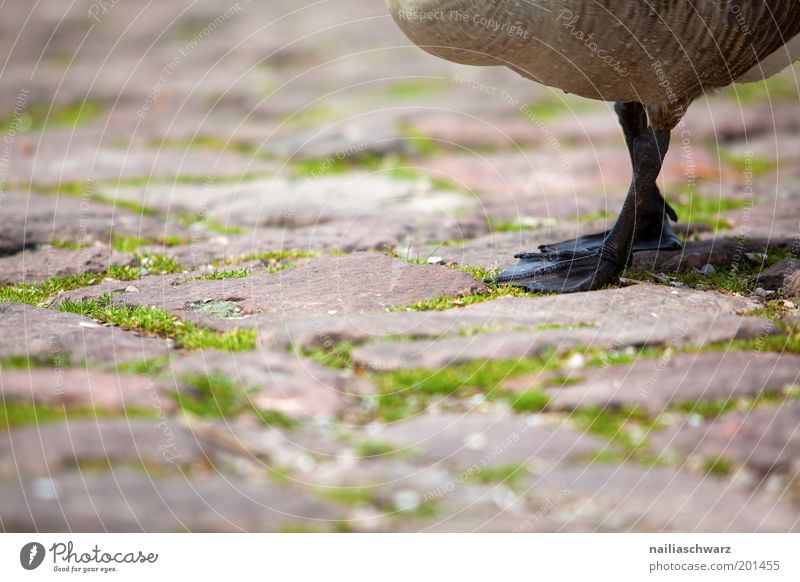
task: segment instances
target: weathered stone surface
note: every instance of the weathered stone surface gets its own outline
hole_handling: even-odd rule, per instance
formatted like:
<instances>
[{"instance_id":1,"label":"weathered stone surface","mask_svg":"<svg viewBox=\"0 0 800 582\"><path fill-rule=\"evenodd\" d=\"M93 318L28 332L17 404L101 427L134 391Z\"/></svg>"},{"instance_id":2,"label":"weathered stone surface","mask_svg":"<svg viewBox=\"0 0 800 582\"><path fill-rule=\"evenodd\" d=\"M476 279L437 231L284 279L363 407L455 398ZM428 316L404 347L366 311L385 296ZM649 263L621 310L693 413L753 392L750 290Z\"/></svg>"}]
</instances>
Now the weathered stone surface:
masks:
<instances>
[{"instance_id":1,"label":"weathered stone surface","mask_svg":"<svg viewBox=\"0 0 800 582\"><path fill-rule=\"evenodd\" d=\"M800 381L800 355L730 351L719 353L701 353L670 355L655 359L642 359L631 365L579 370L569 374L570 379L575 382L561 388L547 390L553 409L572 409L584 406L593 406L601 408L616 408L624 406L635 406L656 414L671 406L702 401L725 401L729 399L754 397L766 393L776 393Z\"/></svg>"},{"instance_id":2,"label":"weathered stone surface","mask_svg":"<svg viewBox=\"0 0 800 582\"><path fill-rule=\"evenodd\" d=\"M0 437L0 473L6 476L21 475L45 476L79 465L101 462L171 467L176 471L179 465L189 465L205 460L214 450L212 445L200 443L194 435L163 417L155 417L151 419L138 419L124 418L107 420L98 418L35 425L13 429Z\"/></svg>"},{"instance_id":3,"label":"weathered stone surface","mask_svg":"<svg viewBox=\"0 0 800 582\"><path fill-rule=\"evenodd\" d=\"M103 326L86 317L69 313L64 313L16 303L0 303L0 357L27 356L36 359L52 359L56 354L67 355L74 363L83 360L110 365L115 363L149 359L169 354L170 342L150 337L140 336L133 332Z\"/></svg>"},{"instance_id":4,"label":"weathered stone surface","mask_svg":"<svg viewBox=\"0 0 800 582\"><path fill-rule=\"evenodd\" d=\"M465 318L484 318L484 325L488 326L513 320L520 326L545 326L537 331L514 333L496 333L423 341L374 343L357 348L353 354L356 362L379 369L393 369L411 367L436 368L466 361L485 359L505 359L534 356L549 348L564 351L579 346L617 349L628 346L701 345L732 338L750 338L777 331L774 324L764 319L733 314L757 306L753 300L714 293L647 285L634 285L629 287L579 294L530 298L504 298L466 307L461 310Z\"/></svg>"},{"instance_id":5,"label":"weathered stone surface","mask_svg":"<svg viewBox=\"0 0 800 582\"><path fill-rule=\"evenodd\" d=\"M436 215L410 216L382 216L374 215L368 218L353 220L339 220L295 228L260 227L248 234L226 237L215 237L209 240L166 248L152 249L146 246L145 250L167 254L186 267L193 267L215 262L234 261L260 253L282 251L328 252L332 251L345 252L377 250L382 251L399 249L410 241L436 241L437 245L443 241L460 240L483 234L488 231L488 225L480 216L440 214ZM413 251L408 252L408 257L424 259L431 252Z\"/></svg>"},{"instance_id":6,"label":"weathered stone surface","mask_svg":"<svg viewBox=\"0 0 800 582\"><path fill-rule=\"evenodd\" d=\"M495 416L469 414L465 415L423 415L386 426L371 436L406 450L420 452L424 458L433 463L440 463L463 470L473 468L478 472L486 466L531 463L560 464L596 451L606 446L605 442L587 434L576 432L564 427L552 427L538 426L526 419L515 415Z\"/></svg>"},{"instance_id":7,"label":"weathered stone surface","mask_svg":"<svg viewBox=\"0 0 800 582\"><path fill-rule=\"evenodd\" d=\"M387 336L422 337L440 337L489 331L529 331L536 327L518 323L514 318L489 318L467 314L466 309L452 309L443 311L407 311L363 314L359 313L347 314L340 317L320 316L286 318L281 326L262 329L259 338L263 345L290 345L304 348L329 347L342 342L360 343L372 339L380 339Z\"/></svg>"},{"instance_id":8,"label":"weathered stone surface","mask_svg":"<svg viewBox=\"0 0 800 582\"><path fill-rule=\"evenodd\" d=\"M113 473L94 473L89 480L85 474L66 473L50 478L29 479L0 482L0 509L6 531L94 532L98 531L133 532L197 531L202 532L272 532L304 526L326 530L345 515L341 508L316 500L287 487L282 487L266 482L246 482L218 475L191 483L184 477L160 479L124 470L118 470Z\"/></svg>"},{"instance_id":9,"label":"weathered stone surface","mask_svg":"<svg viewBox=\"0 0 800 582\"><path fill-rule=\"evenodd\" d=\"M100 372L86 368L35 368L28 370L0 370L0 392L6 402L20 400L43 405L64 406L68 409L84 409L95 408L103 410L122 411L127 408L149 409L155 406L162 410L171 411L175 408L174 402L166 396L166 386L161 382L145 376Z\"/></svg>"},{"instance_id":10,"label":"weathered stone surface","mask_svg":"<svg viewBox=\"0 0 800 582\"><path fill-rule=\"evenodd\" d=\"M92 200L90 191L86 198L71 196L35 194L7 194L3 200L0 216L0 255L18 252L25 248L57 241L67 241L85 244L99 243L109 244L112 234L158 240L167 235L188 236L188 232L176 225L166 225L163 219L143 215Z\"/></svg>"},{"instance_id":11,"label":"weathered stone surface","mask_svg":"<svg viewBox=\"0 0 800 582\"><path fill-rule=\"evenodd\" d=\"M52 277L65 277L85 273L102 273L108 270L111 265L128 265L133 263L133 257L102 247L93 247L75 251L66 249L52 248L33 250L25 250L9 257L0 257L0 284L33 283L43 282Z\"/></svg>"},{"instance_id":12,"label":"weathered stone surface","mask_svg":"<svg viewBox=\"0 0 800 582\"><path fill-rule=\"evenodd\" d=\"M694 269L701 269L708 264L718 268L731 268L737 266L749 266L749 261L746 257L746 253L761 252L765 251L765 245L755 241L736 241L724 239L716 239L708 241L690 242L685 244L683 249L675 251L647 251L634 253L632 269L661 273L668 272L679 272Z\"/></svg>"},{"instance_id":13,"label":"weathered stone surface","mask_svg":"<svg viewBox=\"0 0 800 582\"><path fill-rule=\"evenodd\" d=\"M266 226L295 226L316 225L335 220L367 220L373 216L392 216L395 220L405 213L407 219L417 220L422 216L451 215L455 212L475 205L474 200L460 193L435 190L423 180L416 182L377 175L355 173L343 175L292 180L280 178L235 184L209 185L150 185L140 188L123 188L107 193L112 198L135 201L144 205L157 208L166 214L171 210L200 211L226 225L243 226L252 228Z\"/></svg>"},{"instance_id":14,"label":"weathered stone surface","mask_svg":"<svg viewBox=\"0 0 800 582\"><path fill-rule=\"evenodd\" d=\"M687 329L680 321L656 320L634 322L628 329L604 325L597 328L568 326L558 329L546 329L536 332L479 334L474 336L424 341L376 343L356 348L353 353L353 360L363 366L381 370L412 368L438 369L446 366L477 360L502 360L537 356L548 350L563 352L579 347L599 349L618 349L626 347L700 345L731 339L747 339L778 330L770 321L758 318L724 315L714 318L702 318L695 321L697 328Z\"/></svg>"},{"instance_id":15,"label":"weathered stone surface","mask_svg":"<svg viewBox=\"0 0 800 582\"><path fill-rule=\"evenodd\" d=\"M696 458L710 460L722 458L733 461L735 465L748 467L761 474L794 472L800 470L800 402L789 402L778 406L768 406L756 410L726 414L699 426L680 426L654 435L651 441L652 449L662 452L668 450L676 454L679 459Z\"/></svg>"},{"instance_id":16,"label":"weathered stone surface","mask_svg":"<svg viewBox=\"0 0 800 582\"><path fill-rule=\"evenodd\" d=\"M334 416L344 411L348 394L375 391L368 383L338 374L310 360L305 360L283 352L260 351L243 353L199 352L172 362L171 372L178 380L188 374L208 375L212 373L220 373L242 385L243 389L249 390L249 400L257 409L274 410L301 418Z\"/></svg>"},{"instance_id":17,"label":"weathered stone surface","mask_svg":"<svg viewBox=\"0 0 800 582\"><path fill-rule=\"evenodd\" d=\"M760 286L766 289L776 290L787 296L795 296L800 295L800 262L796 259L786 259L759 274L755 281L756 285Z\"/></svg>"},{"instance_id":18,"label":"weathered stone surface","mask_svg":"<svg viewBox=\"0 0 800 582\"><path fill-rule=\"evenodd\" d=\"M526 480L530 498L546 503L548 499L556 503L552 513L562 518L568 527L577 523L584 531L649 532L796 532L799 528L800 512L794 507L769 496L733 488L725 482L711 477L699 478L665 469L622 466L593 465L589 467L564 468L544 472Z\"/></svg>"},{"instance_id":19,"label":"weathered stone surface","mask_svg":"<svg viewBox=\"0 0 800 582\"><path fill-rule=\"evenodd\" d=\"M273 274L257 274L241 279L190 281L178 286L167 286L156 291L141 291L116 297L114 301L137 305L154 305L168 310L180 317L204 322L212 321L214 317L195 313L190 306L212 300L233 302L240 308L245 316L258 315L257 321L279 326L283 317L298 315L306 316L326 314L332 316L357 312L382 311L393 306L403 306L441 295L466 295L483 288L483 284L463 272L438 266L412 264L380 254L356 253L345 256L320 257L303 266ZM237 320L237 324L252 326L257 318Z\"/></svg>"},{"instance_id":20,"label":"weathered stone surface","mask_svg":"<svg viewBox=\"0 0 800 582\"><path fill-rule=\"evenodd\" d=\"M262 159L211 150L179 148L118 148L85 141L73 143L68 133L63 139L56 139L50 134L46 140L31 139L28 146L36 155L25 155L19 151L15 156L15 161L8 174L10 183L52 186L67 182L96 181L111 181L145 176L152 180L169 180L181 175L197 177L216 176L237 177L247 172L259 173L271 173L277 169L275 164Z\"/></svg>"}]
</instances>

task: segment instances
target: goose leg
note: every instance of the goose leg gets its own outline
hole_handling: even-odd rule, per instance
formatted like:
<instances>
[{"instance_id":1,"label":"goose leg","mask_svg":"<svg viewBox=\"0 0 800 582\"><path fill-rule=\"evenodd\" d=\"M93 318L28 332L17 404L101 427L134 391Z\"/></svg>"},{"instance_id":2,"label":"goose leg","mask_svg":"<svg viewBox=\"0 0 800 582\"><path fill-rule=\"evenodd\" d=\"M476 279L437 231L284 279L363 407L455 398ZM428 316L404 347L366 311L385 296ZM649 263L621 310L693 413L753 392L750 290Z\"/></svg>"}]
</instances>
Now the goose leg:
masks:
<instances>
[{"instance_id":1,"label":"goose leg","mask_svg":"<svg viewBox=\"0 0 800 582\"><path fill-rule=\"evenodd\" d=\"M678 218L674 210L665 200L659 190L655 182L646 195L636 227L633 244L633 251L658 250L677 250L683 246L670 225L669 219L676 222ZM629 153L632 159L635 139L648 129L646 112L641 104L634 102L618 102L614 106L625 137ZM538 248L543 252L553 252L587 250L599 248L610 231L607 231L557 243L542 245Z\"/></svg>"},{"instance_id":2,"label":"goose leg","mask_svg":"<svg viewBox=\"0 0 800 582\"><path fill-rule=\"evenodd\" d=\"M636 228L640 221L642 214L648 210L647 205L661 169L669 143L670 134L668 130L657 130L649 128L633 139L632 150L633 179L621 212L614 226L604 237L601 244L595 248L542 253L523 253L516 256L520 262L488 281L497 283L525 287L533 291L565 293L594 290L614 281L627 265L631 256Z\"/></svg>"}]
</instances>

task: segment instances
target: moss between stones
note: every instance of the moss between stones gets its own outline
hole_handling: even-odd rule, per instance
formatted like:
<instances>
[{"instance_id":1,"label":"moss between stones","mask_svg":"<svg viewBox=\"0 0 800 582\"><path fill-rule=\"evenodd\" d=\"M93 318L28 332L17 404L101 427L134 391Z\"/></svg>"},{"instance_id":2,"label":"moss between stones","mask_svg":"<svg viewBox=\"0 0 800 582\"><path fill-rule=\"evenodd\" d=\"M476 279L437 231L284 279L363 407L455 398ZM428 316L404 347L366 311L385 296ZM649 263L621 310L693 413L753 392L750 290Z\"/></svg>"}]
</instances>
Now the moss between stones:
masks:
<instances>
[{"instance_id":1,"label":"moss between stones","mask_svg":"<svg viewBox=\"0 0 800 582\"><path fill-rule=\"evenodd\" d=\"M257 331L253 329L240 329L223 332L217 332L180 320L169 313L158 308L122 305L111 305L111 295L106 295L98 299L88 299L77 302L68 299L59 307L60 311L80 314L103 322L112 323L120 327L146 334L174 340L178 345L187 349L212 349L226 351L250 351L256 348Z\"/></svg>"},{"instance_id":2,"label":"moss between stones","mask_svg":"<svg viewBox=\"0 0 800 582\"><path fill-rule=\"evenodd\" d=\"M69 408L64 406L41 405L23 401L9 400L0 400L0 430L32 424L36 425L80 419L95 418L99 419L127 417L132 418L154 418L157 414L152 410L146 410L133 408L127 409L123 412L117 411L110 411L92 408Z\"/></svg>"},{"instance_id":3,"label":"moss between stones","mask_svg":"<svg viewBox=\"0 0 800 582\"><path fill-rule=\"evenodd\" d=\"M173 258L162 255L137 255L134 265L111 265L108 270L102 273L86 273L62 277L53 277L42 283L22 283L0 286L0 302L15 302L33 305L41 305L61 293L97 284L106 279L125 281L135 280L147 274L161 274L182 272L183 268Z\"/></svg>"},{"instance_id":4,"label":"moss between stones","mask_svg":"<svg viewBox=\"0 0 800 582\"><path fill-rule=\"evenodd\" d=\"M179 392L175 394L176 400L183 410L202 417L231 419L246 413L252 414L266 425L280 428L289 429L296 427L298 423L293 419L277 411L263 410L254 407L249 395L256 390L246 388L236 381L220 372L214 371L208 374L188 374L181 377L182 382L193 390L194 394Z\"/></svg>"}]
</instances>

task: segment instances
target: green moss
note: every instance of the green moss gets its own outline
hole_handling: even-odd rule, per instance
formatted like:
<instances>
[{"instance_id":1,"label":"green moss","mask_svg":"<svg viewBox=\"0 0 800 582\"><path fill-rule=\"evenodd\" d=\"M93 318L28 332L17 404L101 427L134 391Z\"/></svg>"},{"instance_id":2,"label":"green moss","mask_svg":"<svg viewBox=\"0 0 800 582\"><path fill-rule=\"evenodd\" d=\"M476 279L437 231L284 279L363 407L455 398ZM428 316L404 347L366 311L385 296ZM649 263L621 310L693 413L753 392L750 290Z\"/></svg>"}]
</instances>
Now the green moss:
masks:
<instances>
[{"instance_id":1,"label":"green moss","mask_svg":"<svg viewBox=\"0 0 800 582\"><path fill-rule=\"evenodd\" d=\"M366 441L358 444L356 448L356 455L361 458L376 457L381 457L396 454L397 450L393 445L386 443L375 441Z\"/></svg>"},{"instance_id":2,"label":"green moss","mask_svg":"<svg viewBox=\"0 0 800 582\"><path fill-rule=\"evenodd\" d=\"M418 97L437 93L449 88L449 83L439 78L428 78L424 79L412 79L393 82L385 93L391 98L401 100L413 99Z\"/></svg>"},{"instance_id":3,"label":"green moss","mask_svg":"<svg viewBox=\"0 0 800 582\"><path fill-rule=\"evenodd\" d=\"M403 307L391 308L387 311L395 312L404 311L441 311L479 303L503 297L532 297L541 296L541 294L528 291L521 287L497 285L490 283L484 283L486 291L462 296L439 296ZM466 266L456 267L480 280L493 277L497 272L482 267Z\"/></svg>"},{"instance_id":4,"label":"green moss","mask_svg":"<svg viewBox=\"0 0 800 582\"><path fill-rule=\"evenodd\" d=\"M721 97L734 100L744 106L760 103L767 103L778 100L785 100L796 101L798 96L797 76L800 69L796 65L779 74L765 80L753 83L735 84L731 85L719 93Z\"/></svg>"},{"instance_id":5,"label":"green moss","mask_svg":"<svg viewBox=\"0 0 800 582\"><path fill-rule=\"evenodd\" d=\"M778 166L777 162L756 156L742 156L731 153L721 148L716 147L717 154L724 163L742 172L751 172L754 177L762 176L773 172Z\"/></svg>"},{"instance_id":6,"label":"green moss","mask_svg":"<svg viewBox=\"0 0 800 582\"><path fill-rule=\"evenodd\" d=\"M73 365L68 354L54 353L50 357L44 358L25 356L13 356L5 358L0 358L0 370L6 370L15 369L19 370L39 368L70 367Z\"/></svg>"},{"instance_id":7,"label":"green moss","mask_svg":"<svg viewBox=\"0 0 800 582\"><path fill-rule=\"evenodd\" d=\"M431 398L450 397L466 397L480 392L490 398L497 398L506 395L500 386L505 380L521 375L538 373L545 370L558 368L560 361L551 355L537 358L490 361L475 361L435 370L421 369L400 370L377 373L373 378L380 388L380 393L377 397L377 413L381 418L391 421L404 418L425 409Z\"/></svg>"},{"instance_id":8,"label":"green moss","mask_svg":"<svg viewBox=\"0 0 800 582\"><path fill-rule=\"evenodd\" d=\"M333 109L329 107L316 104L310 104L300 109L294 113L286 117L285 124L296 127L303 127L314 126L326 123L336 119L338 113Z\"/></svg>"},{"instance_id":9,"label":"green moss","mask_svg":"<svg viewBox=\"0 0 800 582\"><path fill-rule=\"evenodd\" d=\"M540 412L546 408L549 403L550 398L545 394L536 390L529 390L521 393L511 400L511 407L517 412L528 412L535 413Z\"/></svg>"},{"instance_id":10,"label":"green moss","mask_svg":"<svg viewBox=\"0 0 800 582\"><path fill-rule=\"evenodd\" d=\"M266 410L260 410L254 407L249 396L255 390L245 388L240 383L218 371L213 371L208 374L188 374L181 377L181 381L193 390L194 394L183 392L176 392L176 400L183 410L199 416L211 418L221 418L230 419L245 413L252 414L266 425L281 428L294 428L298 422L278 411Z\"/></svg>"},{"instance_id":11,"label":"green moss","mask_svg":"<svg viewBox=\"0 0 800 582\"><path fill-rule=\"evenodd\" d=\"M38 131L43 129L72 128L86 124L98 118L102 111L102 106L98 103L90 101L84 101L51 108L43 104L32 104L16 116L10 116L0 120L0 131L6 132L13 127L19 132L32 131Z\"/></svg>"},{"instance_id":12,"label":"green moss","mask_svg":"<svg viewBox=\"0 0 800 582\"><path fill-rule=\"evenodd\" d=\"M376 488L358 487L331 487L318 490L320 494L323 498L343 504L356 506L363 505L368 505L372 503L373 498L377 492Z\"/></svg>"},{"instance_id":13,"label":"green moss","mask_svg":"<svg viewBox=\"0 0 800 582\"><path fill-rule=\"evenodd\" d=\"M499 464L497 465L487 465L470 477L484 484L495 483L502 483L512 487L515 485L518 480L528 473L526 464Z\"/></svg>"},{"instance_id":14,"label":"green moss","mask_svg":"<svg viewBox=\"0 0 800 582\"><path fill-rule=\"evenodd\" d=\"M207 149L222 152L230 152L249 157L253 157L260 156L262 152L258 148L249 143L227 140L211 135L197 135L189 139L162 139L154 140L150 143L151 147L162 149L177 149L181 150L196 149Z\"/></svg>"},{"instance_id":15,"label":"green moss","mask_svg":"<svg viewBox=\"0 0 800 582\"><path fill-rule=\"evenodd\" d=\"M727 476L732 473L734 466L733 462L731 460L721 457L716 458L711 458L705 459L703 466L705 473L709 475L722 476Z\"/></svg>"},{"instance_id":16,"label":"green moss","mask_svg":"<svg viewBox=\"0 0 800 582\"><path fill-rule=\"evenodd\" d=\"M100 282L105 278L106 274L91 274L90 273L65 277L54 277L43 283L33 284L20 283L20 284L0 286L0 302L13 302L26 303L32 305L39 305L62 292L68 291L92 285Z\"/></svg>"},{"instance_id":17,"label":"green moss","mask_svg":"<svg viewBox=\"0 0 800 582\"><path fill-rule=\"evenodd\" d=\"M329 368L336 370L342 370L352 368L353 366L352 352L354 348L353 344L346 342L342 342L308 350L300 350L296 353L301 357L305 357L313 360Z\"/></svg>"},{"instance_id":18,"label":"green moss","mask_svg":"<svg viewBox=\"0 0 800 582\"><path fill-rule=\"evenodd\" d=\"M111 305L111 296L105 296L97 300L88 299L78 302L67 300L58 308L62 311L80 314L104 322L112 323L120 327L151 335L172 339L180 346L190 350L201 349L212 349L226 351L250 351L256 348L257 329L240 329L223 332L217 332L197 326L190 322L181 321L167 312L154 307L119 305Z\"/></svg>"},{"instance_id":19,"label":"green moss","mask_svg":"<svg viewBox=\"0 0 800 582\"><path fill-rule=\"evenodd\" d=\"M731 226L721 215L721 213L746 208L751 202L746 200L731 198L718 198L703 196L689 189L684 189L677 196L670 199L670 204L676 212L683 223L703 224L715 230L723 230Z\"/></svg>"},{"instance_id":20,"label":"green moss","mask_svg":"<svg viewBox=\"0 0 800 582\"><path fill-rule=\"evenodd\" d=\"M135 236L125 236L113 233L111 240L111 245L113 249L123 253L134 254L138 253L141 247L151 245L158 245L168 247L186 244L188 241L175 236L166 236L160 239L147 239Z\"/></svg>"},{"instance_id":21,"label":"green moss","mask_svg":"<svg viewBox=\"0 0 800 582\"><path fill-rule=\"evenodd\" d=\"M594 107L587 100L552 91L551 93L533 103L524 106L520 111L526 119L537 119L543 121L549 121L567 113L579 113L589 111Z\"/></svg>"},{"instance_id":22,"label":"green moss","mask_svg":"<svg viewBox=\"0 0 800 582\"><path fill-rule=\"evenodd\" d=\"M616 446L621 454L630 459L638 459L644 461L651 461L651 457L646 451L646 437L651 431L660 427L660 422L656 419L651 418L641 409L634 407L625 407L618 409L591 407L584 407L573 411L569 418L580 428L607 440ZM635 426L643 432L643 437L636 437L631 433L630 428Z\"/></svg>"},{"instance_id":23,"label":"green moss","mask_svg":"<svg viewBox=\"0 0 800 582\"><path fill-rule=\"evenodd\" d=\"M0 430L27 425L36 425L73 420L91 418L112 418L124 416L134 418L150 418L155 416L155 412L151 410L127 409L124 413L120 412L89 408L78 408L74 409L61 406L35 404L28 402L12 400L0 400Z\"/></svg>"},{"instance_id":24,"label":"green moss","mask_svg":"<svg viewBox=\"0 0 800 582\"><path fill-rule=\"evenodd\" d=\"M243 269L227 270L219 271L212 273L198 276L187 279L192 281L197 280L217 280L247 278L253 273L248 267Z\"/></svg>"},{"instance_id":25,"label":"green moss","mask_svg":"<svg viewBox=\"0 0 800 582\"><path fill-rule=\"evenodd\" d=\"M161 373L171 361L169 356L146 359L131 362L120 363L115 366L116 372L124 374L135 374L149 376L155 376Z\"/></svg>"}]
</instances>

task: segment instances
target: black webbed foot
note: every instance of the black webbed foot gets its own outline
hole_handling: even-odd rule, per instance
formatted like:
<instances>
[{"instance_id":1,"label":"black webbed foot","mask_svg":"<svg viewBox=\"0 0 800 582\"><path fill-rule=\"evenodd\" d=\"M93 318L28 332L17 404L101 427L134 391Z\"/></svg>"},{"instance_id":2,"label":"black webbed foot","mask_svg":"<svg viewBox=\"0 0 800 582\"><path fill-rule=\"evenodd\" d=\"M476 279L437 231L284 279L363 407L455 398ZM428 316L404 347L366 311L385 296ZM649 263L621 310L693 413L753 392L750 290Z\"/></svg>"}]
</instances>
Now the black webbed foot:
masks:
<instances>
[{"instance_id":1,"label":"black webbed foot","mask_svg":"<svg viewBox=\"0 0 800 582\"><path fill-rule=\"evenodd\" d=\"M652 214L639 217L633 241L632 251L665 250L677 250L682 248L682 244L672 229L668 216L671 218L675 215L673 210L667 206L671 212L667 214ZM567 251L573 252L597 250L601 248L610 231L606 231L552 244L539 245L539 249L544 253Z\"/></svg>"},{"instance_id":2,"label":"black webbed foot","mask_svg":"<svg viewBox=\"0 0 800 582\"><path fill-rule=\"evenodd\" d=\"M487 282L524 287L532 291L542 292L567 293L594 290L614 281L620 269L614 260L609 259L607 254L600 249L593 250L567 251L545 253L522 253L514 256L520 260L516 265L506 270Z\"/></svg>"}]
</instances>

